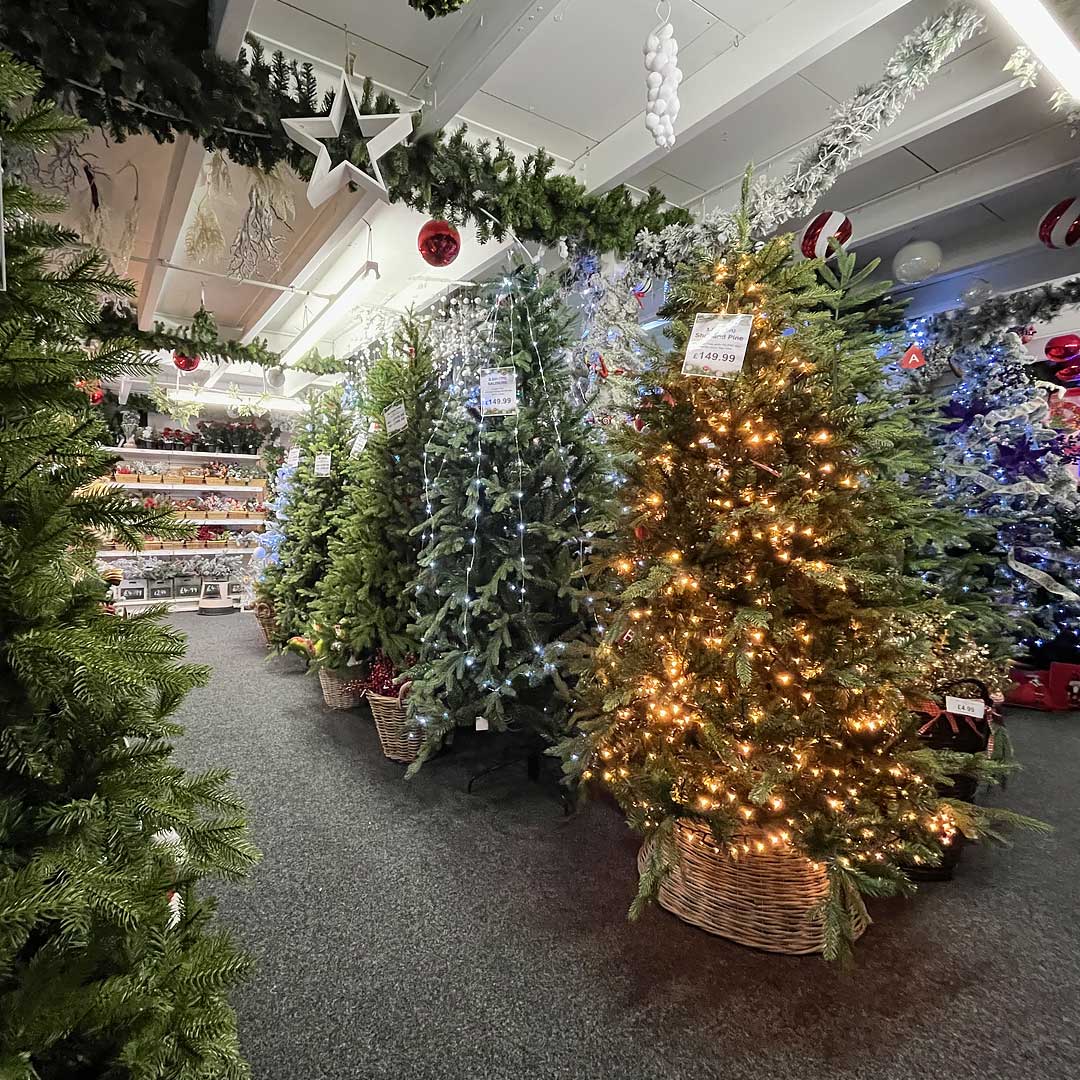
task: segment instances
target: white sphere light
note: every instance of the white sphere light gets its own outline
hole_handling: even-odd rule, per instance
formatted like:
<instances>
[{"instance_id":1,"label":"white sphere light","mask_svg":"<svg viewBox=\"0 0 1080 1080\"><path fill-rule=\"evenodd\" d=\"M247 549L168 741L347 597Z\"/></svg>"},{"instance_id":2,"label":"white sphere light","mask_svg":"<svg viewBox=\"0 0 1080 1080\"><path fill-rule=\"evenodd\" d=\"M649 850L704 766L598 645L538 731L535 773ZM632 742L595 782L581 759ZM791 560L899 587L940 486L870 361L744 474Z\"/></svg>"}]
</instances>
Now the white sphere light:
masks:
<instances>
[{"instance_id":1,"label":"white sphere light","mask_svg":"<svg viewBox=\"0 0 1080 1080\"><path fill-rule=\"evenodd\" d=\"M941 265L943 258L942 250L937 243L927 240L910 242L900 249L893 258L892 267L895 278L906 284L914 284L922 281L931 276Z\"/></svg>"},{"instance_id":2,"label":"white sphere light","mask_svg":"<svg viewBox=\"0 0 1080 1080\"><path fill-rule=\"evenodd\" d=\"M658 147L668 149L675 145L674 121L678 116L680 105L677 91L683 76L677 65L678 45L671 22L666 21L649 34L643 48L644 61L647 72L647 100L645 125Z\"/></svg>"}]
</instances>

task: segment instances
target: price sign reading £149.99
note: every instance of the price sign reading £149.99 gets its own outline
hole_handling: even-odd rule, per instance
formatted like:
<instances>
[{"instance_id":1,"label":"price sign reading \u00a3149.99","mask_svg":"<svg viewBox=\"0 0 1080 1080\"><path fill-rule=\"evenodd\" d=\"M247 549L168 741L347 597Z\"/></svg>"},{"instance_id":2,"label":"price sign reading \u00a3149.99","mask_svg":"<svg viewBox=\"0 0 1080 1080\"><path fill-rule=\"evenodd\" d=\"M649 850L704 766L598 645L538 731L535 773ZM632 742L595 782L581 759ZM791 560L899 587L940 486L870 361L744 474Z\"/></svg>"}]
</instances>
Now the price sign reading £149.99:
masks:
<instances>
[{"instance_id":1,"label":"price sign reading \u00a3149.99","mask_svg":"<svg viewBox=\"0 0 1080 1080\"><path fill-rule=\"evenodd\" d=\"M516 370L512 368L482 370L480 376L481 413L483 417L511 415L517 412L519 406L516 388Z\"/></svg>"},{"instance_id":2,"label":"price sign reading \u00a3149.99","mask_svg":"<svg viewBox=\"0 0 1080 1080\"><path fill-rule=\"evenodd\" d=\"M699 313L695 318L682 369L683 374L713 378L733 377L741 370L745 356L753 323L753 316L749 314Z\"/></svg>"}]
</instances>

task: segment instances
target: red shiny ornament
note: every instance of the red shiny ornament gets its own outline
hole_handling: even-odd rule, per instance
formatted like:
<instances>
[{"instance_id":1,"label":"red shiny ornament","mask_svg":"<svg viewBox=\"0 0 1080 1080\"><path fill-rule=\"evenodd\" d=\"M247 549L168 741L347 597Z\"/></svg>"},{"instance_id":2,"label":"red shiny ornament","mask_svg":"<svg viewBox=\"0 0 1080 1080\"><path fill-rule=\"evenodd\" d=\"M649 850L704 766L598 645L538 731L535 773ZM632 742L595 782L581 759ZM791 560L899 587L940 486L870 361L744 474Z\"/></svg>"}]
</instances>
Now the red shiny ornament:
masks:
<instances>
[{"instance_id":1,"label":"red shiny ornament","mask_svg":"<svg viewBox=\"0 0 1080 1080\"><path fill-rule=\"evenodd\" d=\"M1072 247L1080 240L1080 199L1074 195L1062 199L1047 211L1039 221L1038 230L1038 238L1047 248L1060 249Z\"/></svg>"},{"instance_id":2,"label":"red shiny ornament","mask_svg":"<svg viewBox=\"0 0 1080 1080\"><path fill-rule=\"evenodd\" d=\"M853 226L851 220L842 212L826 210L815 216L795 238L795 250L797 258L810 259L831 257L832 251L830 241L835 239L840 248L844 248L853 235Z\"/></svg>"},{"instance_id":3,"label":"red shiny ornament","mask_svg":"<svg viewBox=\"0 0 1080 1080\"><path fill-rule=\"evenodd\" d=\"M174 352L173 359L174 364L180 371L189 372L194 370L199 366L200 360L200 356L188 356L179 352Z\"/></svg>"},{"instance_id":4,"label":"red shiny ornament","mask_svg":"<svg viewBox=\"0 0 1080 1080\"><path fill-rule=\"evenodd\" d=\"M88 397L90 405L95 406L100 405L105 396L104 392L99 386L89 392Z\"/></svg>"},{"instance_id":5,"label":"red shiny ornament","mask_svg":"<svg viewBox=\"0 0 1080 1080\"><path fill-rule=\"evenodd\" d=\"M1071 363L1058 368L1054 372L1054 377L1059 381L1063 383L1071 383L1080 381L1080 363Z\"/></svg>"},{"instance_id":6,"label":"red shiny ornament","mask_svg":"<svg viewBox=\"0 0 1080 1080\"><path fill-rule=\"evenodd\" d=\"M637 540L643 541L649 537L649 530L643 525L637 525L634 529L634 535Z\"/></svg>"},{"instance_id":7,"label":"red shiny ornament","mask_svg":"<svg viewBox=\"0 0 1080 1080\"><path fill-rule=\"evenodd\" d=\"M635 430L639 432L643 431L646 426L646 422L639 416L634 418L633 423Z\"/></svg>"},{"instance_id":8,"label":"red shiny ornament","mask_svg":"<svg viewBox=\"0 0 1080 1080\"><path fill-rule=\"evenodd\" d=\"M1053 363L1063 363L1080 358L1080 336L1072 333L1053 336L1045 344L1044 351L1046 358Z\"/></svg>"},{"instance_id":9,"label":"red shiny ornament","mask_svg":"<svg viewBox=\"0 0 1080 1080\"><path fill-rule=\"evenodd\" d=\"M418 251L428 264L437 267L449 266L459 255L461 246L460 234L454 226L443 220L433 220L426 223L419 232L417 241Z\"/></svg>"}]
</instances>

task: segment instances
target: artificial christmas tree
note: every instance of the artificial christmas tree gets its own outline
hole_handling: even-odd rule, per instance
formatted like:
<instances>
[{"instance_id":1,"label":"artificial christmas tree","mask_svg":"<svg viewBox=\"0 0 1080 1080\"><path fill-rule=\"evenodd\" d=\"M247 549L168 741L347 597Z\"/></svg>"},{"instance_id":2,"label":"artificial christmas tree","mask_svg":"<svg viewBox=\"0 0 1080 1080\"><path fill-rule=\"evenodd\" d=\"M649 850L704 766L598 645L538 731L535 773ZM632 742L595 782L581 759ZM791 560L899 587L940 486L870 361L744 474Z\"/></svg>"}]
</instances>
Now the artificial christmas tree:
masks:
<instances>
[{"instance_id":1,"label":"artificial christmas tree","mask_svg":"<svg viewBox=\"0 0 1080 1080\"><path fill-rule=\"evenodd\" d=\"M922 462L919 432L884 390L875 334L865 330L873 307L841 301L861 281L848 258L835 289L819 280L817 262L791 263L789 236L752 248L742 216L722 257L679 270L666 307L676 348L651 375L660 384L646 391L648 426L632 438L638 451L625 494L631 509L615 552L606 561L618 579L610 594L619 607L579 689L578 732L559 746L569 780L600 783L618 799L632 827L645 834L637 910L658 890L663 904L716 932L765 948L843 956L868 920L862 898L908 891L903 864L934 862L961 830L978 833L984 811L939 799L934 785L953 770L993 773L998 767L965 755L942 758L922 747L904 691L918 681L929 645L909 631L915 616L932 608L922 579L905 571L906 548L925 526L931 509L903 480ZM725 339L689 342L695 316L744 314ZM690 370L728 369L724 378L683 373Z\"/></svg>"},{"instance_id":2,"label":"artificial christmas tree","mask_svg":"<svg viewBox=\"0 0 1080 1080\"><path fill-rule=\"evenodd\" d=\"M108 1076L147 1080L239 1080L247 1075L227 994L248 963L211 923L212 905L197 889L207 875L242 876L255 860L241 809L219 770L189 777L171 761L171 740L182 732L169 718L188 690L206 681L206 669L183 664L184 638L149 614L123 620L108 612L105 584L93 569L99 531L137 547L144 533L180 538L184 529L99 480L114 459L98 449L107 428L80 385L152 371L119 341L89 352L83 343L87 324L99 313L103 294L130 298L134 287L109 273L102 255L79 247L78 236L38 216L61 208L9 178L4 187L7 289L0 293L0 558L5 570L0 588L0 1075L13 1080L78 1080ZM15 115L9 105L38 89L36 75L0 52L0 137L8 154L15 146L37 150L83 130L42 101Z\"/></svg>"},{"instance_id":3,"label":"artificial christmas tree","mask_svg":"<svg viewBox=\"0 0 1080 1080\"><path fill-rule=\"evenodd\" d=\"M391 354L375 363L368 374L361 433L352 448L356 453L336 535L331 543L327 574L318 585L318 600L313 609L313 636L320 644L319 663L338 668L352 661L367 659L378 649L401 671L417 649L409 630L411 616L409 586L417 574L420 543L419 528L427 516L423 499L424 458L441 398L436 380L428 325L408 317L394 335ZM385 413L399 404L404 407L406 427L391 433L386 430ZM364 434L371 423L378 427L368 435Z\"/></svg>"},{"instance_id":4,"label":"artificial christmas tree","mask_svg":"<svg viewBox=\"0 0 1080 1080\"><path fill-rule=\"evenodd\" d=\"M953 357L965 374L958 381L939 387L933 396L946 421L935 428L938 463L923 484L938 502L961 510L973 531L966 543L949 542L931 577L969 625L970 636L1005 658L1025 652L1032 665L1043 669L1051 662L1080 663L1080 599L1074 581L1080 553L1074 526L1080 511L1080 496L1068 456L1070 436L1055 425L1046 388L1031 372L1035 360L1016 334L1008 333L989 346L967 348Z\"/></svg>"},{"instance_id":5,"label":"artificial christmas tree","mask_svg":"<svg viewBox=\"0 0 1080 1080\"><path fill-rule=\"evenodd\" d=\"M259 601L272 605L278 627L279 643L306 632L311 624L317 586L327 569L330 539L334 535L342 505L346 479L348 456L355 428L355 403L346 399L346 388L339 385L312 399L307 419L294 434L293 448L298 451L298 462L279 471L274 515L281 534L274 539L274 559L265 567L258 588Z\"/></svg>"},{"instance_id":6,"label":"artificial christmas tree","mask_svg":"<svg viewBox=\"0 0 1080 1080\"><path fill-rule=\"evenodd\" d=\"M480 383L460 373L451 386L445 411L432 436L426 464L424 545L414 594L420 614L415 631L420 650L409 703L412 717L423 733L422 763L459 727L520 732L534 746L563 732L569 707L568 656L574 645L596 631L599 617L583 570L595 532L606 528L611 469L591 438L584 411L568 395L571 378L566 352L569 316L558 300L556 283L529 266L514 273L497 288L491 369L480 373Z\"/></svg>"}]
</instances>

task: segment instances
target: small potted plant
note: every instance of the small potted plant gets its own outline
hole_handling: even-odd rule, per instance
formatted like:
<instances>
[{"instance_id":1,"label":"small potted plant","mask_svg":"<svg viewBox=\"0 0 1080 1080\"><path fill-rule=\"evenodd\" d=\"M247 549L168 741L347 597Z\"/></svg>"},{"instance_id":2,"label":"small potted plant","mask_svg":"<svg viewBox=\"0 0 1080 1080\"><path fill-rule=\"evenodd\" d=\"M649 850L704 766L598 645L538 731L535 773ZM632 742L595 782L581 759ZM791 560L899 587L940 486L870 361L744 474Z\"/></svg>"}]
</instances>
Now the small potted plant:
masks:
<instances>
[{"instance_id":1,"label":"small potted plant","mask_svg":"<svg viewBox=\"0 0 1080 1080\"><path fill-rule=\"evenodd\" d=\"M228 467L222 463L213 461L204 466L204 483L210 486L224 486L227 481Z\"/></svg>"},{"instance_id":2,"label":"small potted plant","mask_svg":"<svg viewBox=\"0 0 1080 1080\"><path fill-rule=\"evenodd\" d=\"M116 464L114 475L114 479L117 483L126 484L135 484L139 482L139 476L132 464L124 462Z\"/></svg>"}]
</instances>

